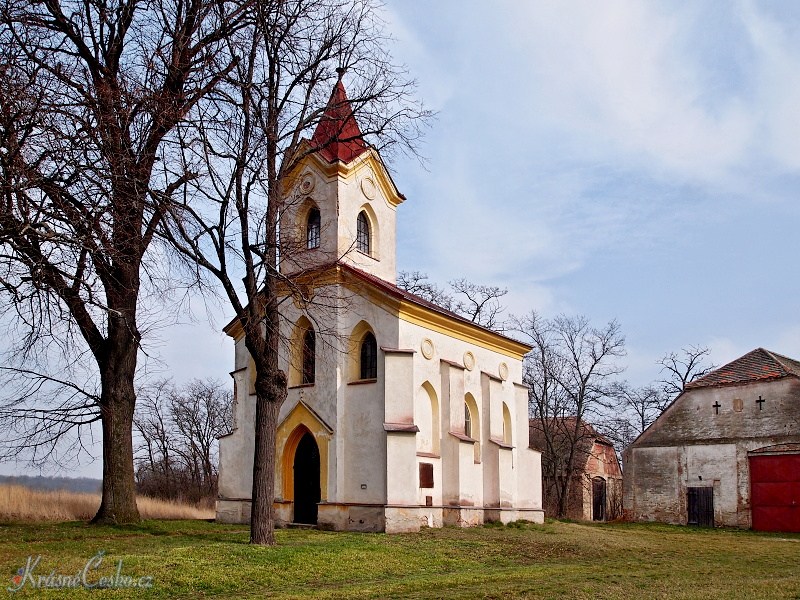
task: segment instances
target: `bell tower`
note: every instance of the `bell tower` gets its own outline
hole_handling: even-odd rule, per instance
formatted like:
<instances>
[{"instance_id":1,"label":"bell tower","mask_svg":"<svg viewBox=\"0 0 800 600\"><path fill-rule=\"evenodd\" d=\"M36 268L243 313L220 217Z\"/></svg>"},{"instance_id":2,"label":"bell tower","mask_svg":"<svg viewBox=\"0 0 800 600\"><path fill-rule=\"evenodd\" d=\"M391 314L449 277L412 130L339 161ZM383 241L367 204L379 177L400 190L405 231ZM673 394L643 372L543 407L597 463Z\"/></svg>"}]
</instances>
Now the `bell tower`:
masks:
<instances>
[{"instance_id":1,"label":"bell tower","mask_svg":"<svg viewBox=\"0 0 800 600\"><path fill-rule=\"evenodd\" d=\"M341 261L392 283L396 283L396 208L406 199L397 189L378 152L366 143L343 84L342 71L311 139L302 141L298 151L306 154L293 171L286 187L280 221L282 245L281 272L287 275Z\"/></svg>"}]
</instances>

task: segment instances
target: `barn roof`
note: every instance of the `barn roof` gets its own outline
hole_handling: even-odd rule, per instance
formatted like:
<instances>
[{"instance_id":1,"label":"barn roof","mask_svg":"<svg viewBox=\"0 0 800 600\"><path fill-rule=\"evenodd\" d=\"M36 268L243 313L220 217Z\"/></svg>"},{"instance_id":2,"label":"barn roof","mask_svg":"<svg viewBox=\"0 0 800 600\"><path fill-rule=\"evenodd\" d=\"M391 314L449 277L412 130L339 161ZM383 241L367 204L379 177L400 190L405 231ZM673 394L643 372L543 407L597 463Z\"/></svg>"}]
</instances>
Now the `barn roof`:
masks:
<instances>
[{"instance_id":1,"label":"barn roof","mask_svg":"<svg viewBox=\"0 0 800 600\"><path fill-rule=\"evenodd\" d=\"M757 381L777 379L789 376L800 377L800 362L762 348L758 348L729 363L686 385L687 390L699 388L741 384Z\"/></svg>"},{"instance_id":2,"label":"barn roof","mask_svg":"<svg viewBox=\"0 0 800 600\"><path fill-rule=\"evenodd\" d=\"M530 447L542 451L544 450L544 436L543 432L546 426L555 430L555 436L566 436L568 432L571 437L576 430L577 416L566 416L544 421L538 418L529 418L529 435ZM577 439L582 440L589 440L610 446L614 446L610 439L596 430L593 425L583 420L581 420L577 434Z\"/></svg>"}]
</instances>

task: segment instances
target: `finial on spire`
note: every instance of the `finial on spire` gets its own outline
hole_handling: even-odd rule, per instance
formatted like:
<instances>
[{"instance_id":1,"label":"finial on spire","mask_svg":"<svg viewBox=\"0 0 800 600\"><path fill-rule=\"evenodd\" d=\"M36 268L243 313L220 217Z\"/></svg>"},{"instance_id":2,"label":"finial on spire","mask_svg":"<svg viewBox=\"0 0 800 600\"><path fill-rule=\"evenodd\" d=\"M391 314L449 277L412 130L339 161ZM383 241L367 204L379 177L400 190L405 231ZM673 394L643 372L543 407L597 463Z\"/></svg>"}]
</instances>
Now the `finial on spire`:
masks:
<instances>
[{"instance_id":1,"label":"finial on spire","mask_svg":"<svg viewBox=\"0 0 800 600\"><path fill-rule=\"evenodd\" d=\"M335 69L335 70L338 75L338 79L341 80L346 71L345 67L340 66Z\"/></svg>"}]
</instances>

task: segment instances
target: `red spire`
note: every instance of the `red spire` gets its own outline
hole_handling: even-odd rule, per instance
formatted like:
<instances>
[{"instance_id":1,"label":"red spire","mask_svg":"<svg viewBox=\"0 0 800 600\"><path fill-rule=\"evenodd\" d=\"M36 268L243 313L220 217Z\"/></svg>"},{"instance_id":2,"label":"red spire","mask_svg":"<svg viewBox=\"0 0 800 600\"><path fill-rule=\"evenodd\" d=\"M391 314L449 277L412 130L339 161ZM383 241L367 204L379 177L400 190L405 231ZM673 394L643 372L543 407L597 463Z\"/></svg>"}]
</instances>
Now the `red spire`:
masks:
<instances>
[{"instance_id":1,"label":"red spire","mask_svg":"<svg viewBox=\"0 0 800 600\"><path fill-rule=\"evenodd\" d=\"M351 161L367 150L367 146L355 118L340 77L334 88L325 111L312 137L311 143L315 147L321 148L319 154L329 162L341 161L346 163Z\"/></svg>"}]
</instances>

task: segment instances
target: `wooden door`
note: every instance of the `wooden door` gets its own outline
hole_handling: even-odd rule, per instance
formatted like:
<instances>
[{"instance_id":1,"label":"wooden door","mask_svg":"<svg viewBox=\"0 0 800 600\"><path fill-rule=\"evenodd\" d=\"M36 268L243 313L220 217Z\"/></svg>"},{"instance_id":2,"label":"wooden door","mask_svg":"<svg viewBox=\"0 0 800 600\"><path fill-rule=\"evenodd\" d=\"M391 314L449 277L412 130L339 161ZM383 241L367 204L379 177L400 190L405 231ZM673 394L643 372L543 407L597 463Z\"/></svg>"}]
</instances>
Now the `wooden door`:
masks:
<instances>
[{"instance_id":1,"label":"wooden door","mask_svg":"<svg viewBox=\"0 0 800 600\"><path fill-rule=\"evenodd\" d=\"M592 480L592 492L593 508L592 517L594 521L604 521L606 518L607 493L606 482L603 478L597 477Z\"/></svg>"},{"instance_id":2,"label":"wooden door","mask_svg":"<svg viewBox=\"0 0 800 600\"><path fill-rule=\"evenodd\" d=\"M687 487L688 500L687 504L688 512L687 524L694 525L702 527L714 527L713 487Z\"/></svg>"}]
</instances>

